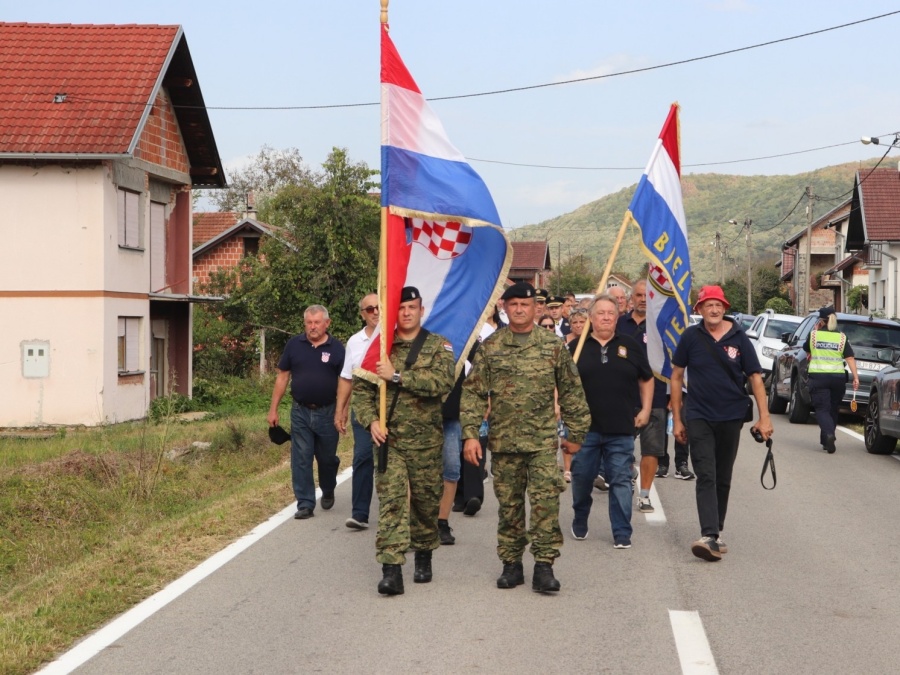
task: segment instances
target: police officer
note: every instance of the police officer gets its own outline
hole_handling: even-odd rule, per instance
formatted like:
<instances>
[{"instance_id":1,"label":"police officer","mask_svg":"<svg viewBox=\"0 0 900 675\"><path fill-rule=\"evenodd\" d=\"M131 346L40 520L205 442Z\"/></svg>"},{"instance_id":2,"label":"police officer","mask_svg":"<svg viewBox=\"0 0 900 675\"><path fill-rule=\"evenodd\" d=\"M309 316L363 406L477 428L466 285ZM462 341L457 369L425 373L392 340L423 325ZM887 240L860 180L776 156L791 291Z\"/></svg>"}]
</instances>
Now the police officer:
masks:
<instances>
[{"instance_id":1,"label":"police officer","mask_svg":"<svg viewBox=\"0 0 900 675\"><path fill-rule=\"evenodd\" d=\"M818 424L820 428L820 442L826 452L830 454L835 452L836 429L839 407L845 391L846 377L844 366L845 359L852 373L854 392L859 388L859 381L853 349L845 334L837 331L837 318L833 306L819 309L819 318L814 329L810 332L804 345L804 349L809 355L809 391Z\"/></svg>"},{"instance_id":2,"label":"police officer","mask_svg":"<svg viewBox=\"0 0 900 675\"><path fill-rule=\"evenodd\" d=\"M568 320L563 314L563 309L566 298L559 296L553 296L548 299L546 306L547 310L554 323L554 330L559 337L564 338L572 331Z\"/></svg>"},{"instance_id":3,"label":"police officer","mask_svg":"<svg viewBox=\"0 0 900 675\"><path fill-rule=\"evenodd\" d=\"M439 334L427 333L423 342L420 335L424 309L418 288L409 286L402 289L396 330L390 357L377 363L377 376L388 383L388 402L397 391L397 403L385 430L378 419L378 386L359 377L354 378L352 406L358 422L369 428L375 445L387 444L387 467L376 472L375 485L380 504L375 559L383 565L383 577L378 586L378 592L385 595L398 595L404 592L401 564L405 564L405 553L409 548L415 551L414 583L426 583L432 580L431 552L439 546L438 511L442 488L442 400L454 385L454 358L451 344ZM417 339L421 346L415 362L407 369L404 364Z\"/></svg>"},{"instance_id":4,"label":"police officer","mask_svg":"<svg viewBox=\"0 0 900 675\"><path fill-rule=\"evenodd\" d=\"M465 460L476 465L482 455L478 432L490 401L488 448L491 452L495 494L499 503L498 553L504 569L497 581L498 588L509 589L524 583L522 557L528 540L535 560L532 589L541 592L559 591L560 586L551 569L563 542L559 522L559 496L565 487L556 462L557 441L554 390L558 390L559 406L570 430L569 439L561 441L566 453L577 453L590 422L589 412L577 370L563 342L551 332L535 326L535 290L529 283L516 283L503 294L510 324L485 339L474 358L472 370L463 385L461 412ZM530 525L526 528L525 494L530 499Z\"/></svg>"},{"instance_id":5,"label":"police officer","mask_svg":"<svg viewBox=\"0 0 900 675\"><path fill-rule=\"evenodd\" d=\"M549 292L545 289L537 288L534 295L536 306L535 317L534 321L537 324L541 318L547 314L546 304L549 298Z\"/></svg>"}]
</instances>

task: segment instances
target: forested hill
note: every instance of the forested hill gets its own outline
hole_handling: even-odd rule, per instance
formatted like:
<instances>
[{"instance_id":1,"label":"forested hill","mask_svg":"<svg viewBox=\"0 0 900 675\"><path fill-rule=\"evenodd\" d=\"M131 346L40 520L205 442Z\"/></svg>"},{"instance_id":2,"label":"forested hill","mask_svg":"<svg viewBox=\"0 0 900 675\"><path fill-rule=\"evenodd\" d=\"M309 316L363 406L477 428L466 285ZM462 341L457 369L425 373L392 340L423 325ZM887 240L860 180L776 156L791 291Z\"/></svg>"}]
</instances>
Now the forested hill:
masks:
<instances>
[{"instance_id":1,"label":"forested hill","mask_svg":"<svg viewBox=\"0 0 900 675\"><path fill-rule=\"evenodd\" d=\"M797 175L747 176L716 174L688 174L681 178L695 286L712 282L715 274L715 254L713 242L718 229L722 244L726 244L732 272L746 269L746 240L740 229L746 218L752 219L752 258L754 266L773 264L779 260L782 242L806 226L806 201L805 196L790 217L783 220L801 198L807 185L818 198L813 203L813 219L819 218L846 199L853 187L855 171L873 166L878 160L867 162L836 165ZM618 231L637 184L557 217L510 231L510 240L549 240L553 266L577 255L584 255L602 270L612 249ZM646 261L640 249L638 230L630 225L612 270L634 278ZM738 222L737 226L727 223L732 219Z\"/></svg>"}]
</instances>

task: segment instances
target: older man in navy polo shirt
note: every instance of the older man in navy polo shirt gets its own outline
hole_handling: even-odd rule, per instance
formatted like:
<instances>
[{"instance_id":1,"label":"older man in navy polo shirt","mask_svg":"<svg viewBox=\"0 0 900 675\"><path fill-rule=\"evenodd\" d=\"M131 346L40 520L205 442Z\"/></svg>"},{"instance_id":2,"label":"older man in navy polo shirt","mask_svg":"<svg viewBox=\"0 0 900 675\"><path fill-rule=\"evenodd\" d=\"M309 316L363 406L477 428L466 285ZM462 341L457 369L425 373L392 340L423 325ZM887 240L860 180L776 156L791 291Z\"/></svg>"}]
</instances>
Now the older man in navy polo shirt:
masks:
<instances>
[{"instance_id":1,"label":"older man in navy polo shirt","mask_svg":"<svg viewBox=\"0 0 900 675\"><path fill-rule=\"evenodd\" d=\"M343 366L345 355L344 345L327 332L330 322L327 309L320 305L312 305L304 311L305 333L292 337L287 344L277 366L277 374L268 415L269 426L276 426L279 420L278 407L290 381L293 402L291 412L291 461L292 483L298 509L294 517L298 519L306 519L314 516L315 502L315 488L312 469L312 462L314 455L318 466L319 485L322 491L321 506L326 511L334 505L334 492L340 459L337 455L339 435L334 423L338 378Z\"/></svg>"},{"instance_id":2,"label":"older man in navy polo shirt","mask_svg":"<svg viewBox=\"0 0 900 675\"><path fill-rule=\"evenodd\" d=\"M755 426L766 440L773 434L761 374L762 370L752 344L742 329L725 314L730 306L720 286L706 286L701 289L695 308L703 317L702 322L685 330L672 358L671 401L675 437L682 443L690 442L690 455L697 477L696 498L702 537L692 545L693 555L711 562L718 561L727 550L719 532L724 528L733 468L749 400L741 383L748 377L759 411L759 418ZM687 426L681 423L682 388L685 378L685 369L688 369L688 397L685 417Z\"/></svg>"}]
</instances>

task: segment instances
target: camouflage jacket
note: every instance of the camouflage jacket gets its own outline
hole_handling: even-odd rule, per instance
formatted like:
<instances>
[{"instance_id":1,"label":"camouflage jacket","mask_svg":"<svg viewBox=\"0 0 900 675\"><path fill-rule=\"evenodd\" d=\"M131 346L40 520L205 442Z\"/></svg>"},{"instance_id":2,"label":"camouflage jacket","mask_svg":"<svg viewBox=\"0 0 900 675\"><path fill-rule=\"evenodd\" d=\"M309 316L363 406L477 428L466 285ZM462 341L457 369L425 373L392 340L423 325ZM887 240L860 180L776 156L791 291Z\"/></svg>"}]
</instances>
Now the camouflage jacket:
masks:
<instances>
[{"instance_id":1,"label":"camouflage jacket","mask_svg":"<svg viewBox=\"0 0 900 675\"><path fill-rule=\"evenodd\" d=\"M388 424L388 445L405 451L439 447L443 441L443 428L442 403L454 385L455 362L451 345L444 337L432 333L425 339L416 361L409 370L405 370L405 362L413 341L402 340L395 336L390 357L397 371L401 372L401 381L398 400L392 417ZM352 408L359 423L367 429L379 417L378 386L358 377L354 377L352 400ZM387 383L387 401L388 411L398 385Z\"/></svg>"},{"instance_id":2,"label":"camouflage jacket","mask_svg":"<svg viewBox=\"0 0 900 675\"><path fill-rule=\"evenodd\" d=\"M570 430L569 440L581 444L590 424L590 415L578 371L563 341L550 331L534 328L522 344L508 328L502 328L486 338L475 355L472 370L463 385L460 417L464 439L478 438L478 430L487 408L487 398L490 393L491 408L488 448L493 452L509 453L518 452L557 451L556 419L554 408L554 389L558 389L558 399L563 418Z\"/></svg>"}]
</instances>

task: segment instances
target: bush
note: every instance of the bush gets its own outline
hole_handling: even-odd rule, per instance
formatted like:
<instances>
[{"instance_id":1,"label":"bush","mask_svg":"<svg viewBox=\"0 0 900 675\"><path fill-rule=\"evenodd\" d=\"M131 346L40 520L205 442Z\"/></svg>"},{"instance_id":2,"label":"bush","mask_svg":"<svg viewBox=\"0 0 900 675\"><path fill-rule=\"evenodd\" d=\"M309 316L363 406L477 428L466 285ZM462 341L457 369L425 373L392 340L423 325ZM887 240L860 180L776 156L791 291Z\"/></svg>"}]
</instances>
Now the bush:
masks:
<instances>
[{"instance_id":1,"label":"bush","mask_svg":"<svg viewBox=\"0 0 900 675\"><path fill-rule=\"evenodd\" d=\"M178 414L192 411L196 409L191 399L177 393L174 393L168 396L155 398L150 404L148 411L148 417L151 422L158 423Z\"/></svg>"},{"instance_id":2,"label":"bush","mask_svg":"<svg viewBox=\"0 0 900 675\"><path fill-rule=\"evenodd\" d=\"M775 297L768 300L765 305L765 309L772 309L775 313L782 314L793 314L794 310L789 301L779 297Z\"/></svg>"},{"instance_id":3,"label":"bush","mask_svg":"<svg viewBox=\"0 0 900 675\"><path fill-rule=\"evenodd\" d=\"M232 412L263 413L268 410L274 383L274 376L256 376L247 377L221 376L215 379L194 378L193 385L194 404L197 409L208 410L227 413Z\"/></svg>"}]
</instances>

